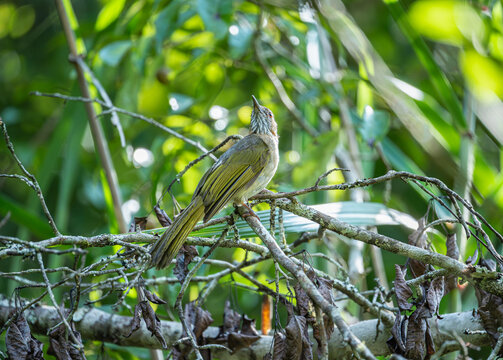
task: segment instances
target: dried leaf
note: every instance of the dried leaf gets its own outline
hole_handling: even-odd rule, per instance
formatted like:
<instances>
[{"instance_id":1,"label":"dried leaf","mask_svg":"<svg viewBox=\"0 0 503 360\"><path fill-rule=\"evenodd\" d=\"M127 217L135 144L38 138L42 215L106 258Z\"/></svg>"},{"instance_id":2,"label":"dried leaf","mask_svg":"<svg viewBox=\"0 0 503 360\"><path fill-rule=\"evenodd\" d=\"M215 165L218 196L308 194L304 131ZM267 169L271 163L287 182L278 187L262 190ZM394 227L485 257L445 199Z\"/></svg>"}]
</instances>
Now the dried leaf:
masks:
<instances>
[{"instance_id":1,"label":"dried leaf","mask_svg":"<svg viewBox=\"0 0 503 360\"><path fill-rule=\"evenodd\" d=\"M134 316L131 322L131 328L130 332L126 337L130 337L132 333L140 328L140 314L144 321L148 330L150 331L152 335L156 337L164 349L167 349L167 344L161 332L161 322L155 313L149 302L147 300L143 300L135 306Z\"/></svg>"},{"instance_id":2,"label":"dried leaf","mask_svg":"<svg viewBox=\"0 0 503 360\"><path fill-rule=\"evenodd\" d=\"M285 328L286 336L286 357L288 360L301 359L312 359L312 348L308 333L307 320L304 316L291 316Z\"/></svg>"},{"instance_id":3,"label":"dried leaf","mask_svg":"<svg viewBox=\"0 0 503 360\"><path fill-rule=\"evenodd\" d=\"M146 289L143 289L146 297L151 303L160 304L167 304L167 302L162 299L157 295L154 293L153 293Z\"/></svg>"},{"instance_id":4,"label":"dried leaf","mask_svg":"<svg viewBox=\"0 0 503 360\"><path fill-rule=\"evenodd\" d=\"M294 287L297 305L297 311L300 316L308 317L312 317L310 314L311 305L310 303L310 299L307 294L304 290L300 285L298 282Z\"/></svg>"},{"instance_id":5,"label":"dried leaf","mask_svg":"<svg viewBox=\"0 0 503 360\"><path fill-rule=\"evenodd\" d=\"M426 353L430 356L436 353L435 349L434 340L433 340L429 324L426 321L426 327L427 327L425 335Z\"/></svg>"},{"instance_id":6,"label":"dried leaf","mask_svg":"<svg viewBox=\"0 0 503 360\"><path fill-rule=\"evenodd\" d=\"M406 282L405 277L406 270L402 271L401 265L395 264L395 268L396 274L394 283L395 287L395 292L397 299L398 305L401 310L410 310L413 305L407 301L412 295L412 291Z\"/></svg>"},{"instance_id":7,"label":"dried leaf","mask_svg":"<svg viewBox=\"0 0 503 360\"><path fill-rule=\"evenodd\" d=\"M426 297L426 301L428 305L431 315L438 314L439 306L441 300L444 294L444 277L437 277L431 281L430 285L427 291Z\"/></svg>"},{"instance_id":8,"label":"dried leaf","mask_svg":"<svg viewBox=\"0 0 503 360\"><path fill-rule=\"evenodd\" d=\"M158 220L160 224L164 227L170 226L172 224L172 220L169 217L164 210L163 210L157 205L154 206L154 211Z\"/></svg>"},{"instance_id":9,"label":"dried leaf","mask_svg":"<svg viewBox=\"0 0 503 360\"><path fill-rule=\"evenodd\" d=\"M275 360L282 360L286 358L286 338L285 334L281 331L279 331L275 333L274 337L273 358Z\"/></svg>"},{"instance_id":10,"label":"dried leaf","mask_svg":"<svg viewBox=\"0 0 503 360\"><path fill-rule=\"evenodd\" d=\"M407 359L416 360L424 360L426 353L426 346L425 342L426 332L426 319L422 318L418 318L413 320L412 317L409 320L407 328L406 350L406 354Z\"/></svg>"},{"instance_id":11,"label":"dried leaf","mask_svg":"<svg viewBox=\"0 0 503 360\"><path fill-rule=\"evenodd\" d=\"M196 246L184 244L177 255L176 259L176 263L175 267L173 271L174 274L181 283L184 281L189 271L188 266L191 262L193 258L199 255Z\"/></svg>"},{"instance_id":12,"label":"dried leaf","mask_svg":"<svg viewBox=\"0 0 503 360\"><path fill-rule=\"evenodd\" d=\"M161 333L161 322L155 313L155 312L151 306L147 301L140 302L142 310L142 316L146 324L147 328L151 333L153 335L157 338L163 348L163 349L167 349L167 344L164 338Z\"/></svg>"},{"instance_id":13,"label":"dried leaf","mask_svg":"<svg viewBox=\"0 0 503 360\"><path fill-rule=\"evenodd\" d=\"M242 348L248 347L260 339L260 335L248 335L241 333L237 333L233 332L228 334L228 346L232 351L233 353L237 351Z\"/></svg>"},{"instance_id":14,"label":"dried leaf","mask_svg":"<svg viewBox=\"0 0 503 360\"><path fill-rule=\"evenodd\" d=\"M132 334L134 332L140 328L141 320L140 318L141 314L141 308L140 304L137 304L135 307L134 311L134 315L132 319L130 324L131 328L129 332L125 337L130 337Z\"/></svg>"},{"instance_id":15,"label":"dried leaf","mask_svg":"<svg viewBox=\"0 0 503 360\"><path fill-rule=\"evenodd\" d=\"M12 322L6 332L5 341L8 355L10 359L22 359L43 360L43 344L32 336L30 330L29 326L22 314L20 314L15 321Z\"/></svg>"},{"instance_id":16,"label":"dried leaf","mask_svg":"<svg viewBox=\"0 0 503 360\"><path fill-rule=\"evenodd\" d=\"M330 280L316 276L315 284L316 284L321 295L332 305L334 305L333 292L332 293L333 285ZM335 327L334 323L331 317L330 317L325 314L324 313L323 317L326 335L327 339L330 339Z\"/></svg>"},{"instance_id":17,"label":"dried leaf","mask_svg":"<svg viewBox=\"0 0 503 360\"><path fill-rule=\"evenodd\" d=\"M238 332L241 322L241 315L230 307L230 302L227 300L225 304L224 312L223 317L223 331L227 333L228 332Z\"/></svg>"},{"instance_id":18,"label":"dried leaf","mask_svg":"<svg viewBox=\"0 0 503 360\"><path fill-rule=\"evenodd\" d=\"M259 334L256 329L255 326L255 319L249 319L247 315L243 315L241 333L247 335L255 336L259 336Z\"/></svg>"},{"instance_id":19,"label":"dried leaf","mask_svg":"<svg viewBox=\"0 0 503 360\"><path fill-rule=\"evenodd\" d=\"M387 340L387 344L392 353L395 353L400 355L404 355L406 350L405 345L405 338L404 327L406 318L402 319L401 313L399 311L395 318L395 321L391 331L392 336Z\"/></svg>"},{"instance_id":20,"label":"dried leaf","mask_svg":"<svg viewBox=\"0 0 503 360\"><path fill-rule=\"evenodd\" d=\"M191 302L185 306L184 315L188 322L193 326L193 330L194 336L198 339L202 336L203 332L210 326L213 321L211 314L207 311L201 308L202 307L195 306L194 302Z\"/></svg>"},{"instance_id":21,"label":"dried leaf","mask_svg":"<svg viewBox=\"0 0 503 360\"><path fill-rule=\"evenodd\" d=\"M223 317L224 317L223 325L220 328L219 334L215 338L207 339L214 343L225 345L233 351L233 353L244 347L248 347L252 344L260 339L260 335L255 328L255 320L249 318L245 315L241 316L238 312L234 311L230 306L230 302L226 301ZM240 324L241 326L241 330L239 330Z\"/></svg>"},{"instance_id":22,"label":"dried leaf","mask_svg":"<svg viewBox=\"0 0 503 360\"><path fill-rule=\"evenodd\" d=\"M134 217L134 220L129 229L129 233L130 232L142 231L146 229L147 221L148 217L146 216L144 217Z\"/></svg>"},{"instance_id":23,"label":"dried leaf","mask_svg":"<svg viewBox=\"0 0 503 360\"><path fill-rule=\"evenodd\" d=\"M446 241L446 249L447 247L446 255L456 260L458 260L460 255L458 246L456 238L456 233L451 233L453 234L448 234Z\"/></svg>"}]
</instances>

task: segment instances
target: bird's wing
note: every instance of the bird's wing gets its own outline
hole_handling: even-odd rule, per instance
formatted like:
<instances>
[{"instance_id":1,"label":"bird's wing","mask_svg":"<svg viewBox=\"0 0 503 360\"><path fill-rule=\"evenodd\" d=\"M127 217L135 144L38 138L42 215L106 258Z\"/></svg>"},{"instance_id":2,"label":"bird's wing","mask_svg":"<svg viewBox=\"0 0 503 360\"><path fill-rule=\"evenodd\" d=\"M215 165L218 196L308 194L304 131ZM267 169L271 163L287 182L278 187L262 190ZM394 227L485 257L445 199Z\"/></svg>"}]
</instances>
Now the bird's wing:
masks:
<instances>
[{"instance_id":1,"label":"bird's wing","mask_svg":"<svg viewBox=\"0 0 503 360\"><path fill-rule=\"evenodd\" d=\"M221 157L206 173L201 180L193 196L202 196L205 209L204 221L209 220L240 192L244 192L256 179L264 169L265 165L271 156L268 147L260 137L256 135L248 135L237 143L221 156Z\"/></svg>"}]
</instances>

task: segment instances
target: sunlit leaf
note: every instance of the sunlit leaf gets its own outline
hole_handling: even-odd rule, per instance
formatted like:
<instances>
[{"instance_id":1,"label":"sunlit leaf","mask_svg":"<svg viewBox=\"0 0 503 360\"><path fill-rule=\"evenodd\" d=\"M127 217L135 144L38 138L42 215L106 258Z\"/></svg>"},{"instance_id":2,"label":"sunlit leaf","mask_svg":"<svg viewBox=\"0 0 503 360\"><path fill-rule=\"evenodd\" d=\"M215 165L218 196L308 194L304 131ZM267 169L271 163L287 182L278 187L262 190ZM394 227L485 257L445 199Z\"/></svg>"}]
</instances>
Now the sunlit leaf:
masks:
<instances>
[{"instance_id":1,"label":"sunlit leaf","mask_svg":"<svg viewBox=\"0 0 503 360\"><path fill-rule=\"evenodd\" d=\"M453 44L461 44L464 38L458 26L456 16L456 9L461 6L468 6L461 2L446 0L424 0L413 3L409 11L409 19L411 24L418 32L435 40L444 41Z\"/></svg>"},{"instance_id":2,"label":"sunlit leaf","mask_svg":"<svg viewBox=\"0 0 503 360\"><path fill-rule=\"evenodd\" d=\"M101 31L107 27L118 18L123 9L125 4L125 0L109 0L106 4L101 10L98 16L97 20L95 24L95 31Z\"/></svg>"},{"instance_id":3,"label":"sunlit leaf","mask_svg":"<svg viewBox=\"0 0 503 360\"><path fill-rule=\"evenodd\" d=\"M484 100L491 100L496 95L503 99L503 69L500 64L489 58L480 54L473 50L468 50L461 55L461 66L467 81L474 93L480 98Z\"/></svg>"}]
</instances>

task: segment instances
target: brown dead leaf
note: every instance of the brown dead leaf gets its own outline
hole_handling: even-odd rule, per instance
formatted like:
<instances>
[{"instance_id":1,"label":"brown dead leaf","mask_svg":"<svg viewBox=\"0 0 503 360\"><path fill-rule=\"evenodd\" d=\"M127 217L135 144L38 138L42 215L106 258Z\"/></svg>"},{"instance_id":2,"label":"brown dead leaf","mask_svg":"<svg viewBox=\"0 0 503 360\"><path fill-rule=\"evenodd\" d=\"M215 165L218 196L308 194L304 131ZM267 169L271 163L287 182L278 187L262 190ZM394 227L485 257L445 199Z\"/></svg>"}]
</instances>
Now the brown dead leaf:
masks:
<instances>
[{"instance_id":1,"label":"brown dead leaf","mask_svg":"<svg viewBox=\"0 0 503 360\"><path fill-rule=\"evenodd\" d=\"M8 327L5 338L7 353L10 359L20 359L43 360L43 344L32 336L29 326L23 315L21 313Z\"/></svg>"},{"instance_id":2,"label":"brown dead leaf","mask_svg":"<svg viewBox=\"0 0 503 360\"><path fill-rule=\"evenodd\" d=\"M193 326L193 330L194 336L198 339L202 336L203 332L213 323L213 320L210 313L198 306L195 306L195 302L190 302L185 306L184 315L188 323Z\"/></svg>"},{"instance_id":3,"label":"brown dead leaf","mask_svg":"<svg viewBox=\"0 0 503 360\"><path fill-rule=\"evenodd\" d=\"M181 283L184 281L189 271L188 266L190 264L194 257L198 256L199 254L195 246L191 245L184 244L181 248L176 257L176 263L175 267L173 271L174 274Z\"/></svg>"},{"instance_id":4,"label":"brown dead leaf","mask_svg":"<svg viewBox=\"0 0 503 360\"><path fill-rule=\"evenodd\" d=\"M395 288L395 292L400 310L410 310L413 305L407 301L412 297L412 291L407 284L405 279L406 269L402 269L401 265L395 264L395 268L396 274L394 284Z\"/></svg>"},{"instance_id":5,"label":"brown dead leaf","mask_svg":"<svg viewBox=\"0 0 503 360\"><path fill-rule=\"evenodd\" d=\"M238 332L241 322L241 315L230 307L230 301L227 300L225 304L224 312L223 317L223 330L225 333L230 332Z\"/></svg>"},{"instance_id":6,"label":"brown dead leaf","mask_svg":"<svg viewBox=\"0 0 503 360\"><path fill-rule=\"evenodd\" d=\"M390 351L394 354L404 355L406 350L405 345L405 331L404 326L405 328L406 317L402 318L401 314L399 311L395 318L395 321L391 331L392 336L387 340L387 344Z\"/></svg>"},{"instance_id":7,"label":"brown dead leaf","mask_svg":"<svg viewBox=\"0 0 503 360\"><path fill-rule=\"evenodd\" d=\"M312 351L312 346L309 337L308 332L307 319L303 316L294 315L290 317L286 327L285 326L286 338L286 359L291 360L309 360L313 358Z\"/></svg>"},{"instance_id":8,"label":"brown dead leaf","mask_svg":"<svg viewBox=\"0 0 503 360\"><path fill-rule=\"evenodd\" d=\"M155 313L148 300L143 300L138 303L135 307L134 315L131 324L131 329L129 333L126 337L131 336L133 332L134 332L140 328L140 316L142 317L145 323L147 328L151 333L151 334L157 338L163 348L167 350L167 344L161 332L161 322Z\"/></svg>"},{"instance_id":9,"label":"brown dead leaf","mask_svg":"<svg viewBox=\"0 0 503 360\"><path fill-rule=\"evenodd\" d=\"M145 295L148 300L152 303L160 305L161 304L167 304L167 302L162 299L157 295L154 293L153 293L146 289L143 289Z\"/></svg>"},{"instance_id":10,"label":"brown dead leaf","mask_svg":"<svg viewBox=\"0 0 503 360\"><path fill-rule=\"evenodd\" d=\"M287 350L286 349L287 345L286 340L286 335L282 332L284 331L279 331L275 333L274 337L273 358L275 360L282 360L286 358L286 354Z\"/></svg>"},{"instance_id":11,"label":"brown dead leaf","mask_svg":"<svg viewBox=\"0 0 503 360\"><path fill-rule=\"evenodd\" d=\"M311 310L311 306L310 299L307 294L304 290L300 285L298 282L294 287L295 294L297 306L297 311L300 316L308 317L312 317L310 314Z\"/></svg>"},{"instance_id":12,"label":"brown dead leaf","mask_svg":"<svg viewBox=\"0 0 503 360\"><path fill-rule=\"evenodd\" d=\"M144 217L134 217L134 221L131 224L129 231L130 232L142 231L146 229L147 222L148 217L146 216Z\"/></svg>"},{"instance_id":13,"label":"brown dead leaf","mask_svg":"<svg viewBox=\"0 0 503 360\"><path fill-rule=\"evenodd\" d=\"M438 277L433 279L430 283L429 287L426 294L426 301L431 315L438 314L439 306L441 300L444 294L444 277Z\"/></svg>"},{"instance_id":14,"label":"brown dead leaf","mask_svg":"<svg viewBox=\"0 0 503 360\"><path fill-rule=\"evenodd\" d=\"M172 223L172 221L165 211L161 209L158 205L155 205L154 207L154 211L158 220L160 224L164 227L170 226Z\"/></svg>"},{"instance_id":15,"label":"brown dead leaf","mask_svg":"<svg viewBox=\"0 0 503 360\"><path fill-rule=\"evenodd\" d=\"M234 353L240 349L243 348L248 347L260 339L260 335L248 335L241 333L237 333L233 332L228 334L228 346L232 351Z\"/></svg>"},{"instance_id":16,"label":"brown dead leaf","mask_svg":"<svg viewBox=\"0 0 503 360\"><path fill-rule=\"evenodd\" d=\"M414 319L410 318L408 324L407 328L406 349L406 354L407 359L416 360L423 360L426 355L426 345L425 340L427 327L425 318L418 318Z\"/></svg>"}]
</instances>

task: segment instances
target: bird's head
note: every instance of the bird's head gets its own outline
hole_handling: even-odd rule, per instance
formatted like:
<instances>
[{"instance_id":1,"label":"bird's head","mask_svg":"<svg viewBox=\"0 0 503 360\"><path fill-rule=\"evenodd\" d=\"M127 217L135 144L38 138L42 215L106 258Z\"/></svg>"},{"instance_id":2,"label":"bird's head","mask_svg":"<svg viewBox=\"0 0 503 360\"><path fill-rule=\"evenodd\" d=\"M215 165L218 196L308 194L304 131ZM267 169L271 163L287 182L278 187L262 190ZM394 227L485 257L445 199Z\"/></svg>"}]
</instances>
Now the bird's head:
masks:
<instances>
[{"instance_id":1,"label":"bird's head","mask_svg":"<svg viewBox=\"0 0 503 360\"><path fill-rule=\"evenodd\" d=\"M266 107L259 104L256 98L252 94L253 106L253 110L251 116L250 129L251 133L260 134L271 134L278 137L277 132L277 125L275 121L274 116L271 110Z\"/></svg>"}]
</instances>

